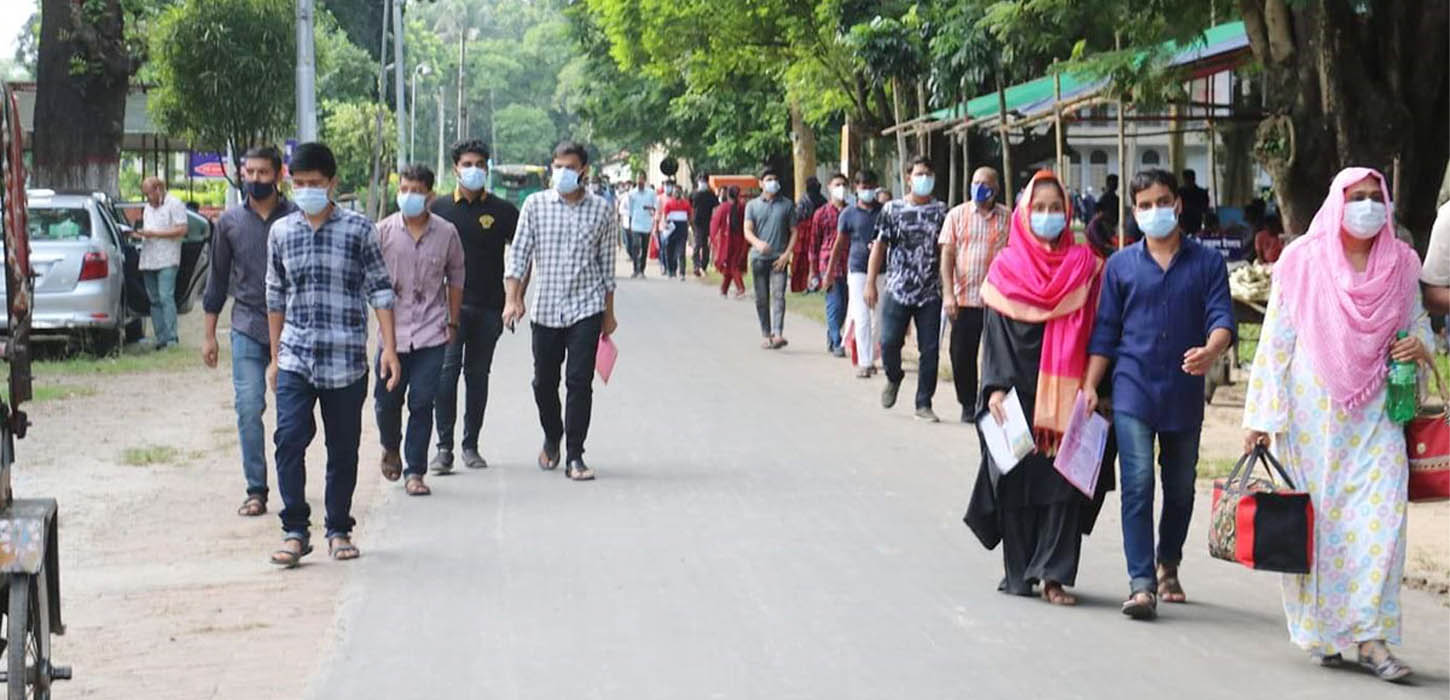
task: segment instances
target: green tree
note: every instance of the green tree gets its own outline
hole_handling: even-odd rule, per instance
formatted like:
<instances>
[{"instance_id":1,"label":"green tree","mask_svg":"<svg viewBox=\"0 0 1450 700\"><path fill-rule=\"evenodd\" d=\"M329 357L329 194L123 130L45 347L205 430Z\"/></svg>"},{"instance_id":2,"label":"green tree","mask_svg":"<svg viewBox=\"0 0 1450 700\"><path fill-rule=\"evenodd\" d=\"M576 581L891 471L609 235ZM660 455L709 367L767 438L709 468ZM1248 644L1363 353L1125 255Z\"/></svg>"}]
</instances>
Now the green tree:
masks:
<instances>
[{"instance_id":1,"label":"green tree","mask_svg":"<svg viewBox=\"0 0 1450 700\"><path fill-rule=\"evenodd\" d=\"M316 88L318 100L330 99L345 101L367 99L376 94L376 64L366 50L351 41L332 13L324 9L317 12L315 22Z\"/></svg>"},{"instance_id":2,"label":"green tree","mask_svg":"<svg viewBox=\"0 0 1450 700\"><path fill-rule=\"evenodd\" d=\"M367 187L374 163L372 159L375 155L383 171L393 162L396 148L393 138L394 118L391 112L381 105L367 101L342 102L328 100L321 104L320 136L332 149L338 162L338 191L342 193L356 192ZM375 140L377 134L376 121L380 116L383 122L381 143Z\"/></svg>"},{"instance_id":3,"label":"green tree","mask_svg":"<svg viewBox=\"0 0 1450 700\"><path fill-rule=\"evenodd\" d=\"M499 110L497 114L496 130L498 141L494 146L494 162L509 163L541 163L549 158L553 146L558 139L558 133L547 112L539 107L511 104Z\"/></svg>"},{"instance_id":4,"label":"green tree","mask_svg":"<svg viewBox=\"0 0 1450 700\"><path fill-rule=\"evenodd\" d=\"M150 108L155 119L168 131L192 142L196 147L219 150L231 149L238 160L247 147L274 142L294 129L295 41L292 4L287 0L187 0L164 13L152 41L152 55L160 85L151 95Z\"/></svg>"}]
</instances>

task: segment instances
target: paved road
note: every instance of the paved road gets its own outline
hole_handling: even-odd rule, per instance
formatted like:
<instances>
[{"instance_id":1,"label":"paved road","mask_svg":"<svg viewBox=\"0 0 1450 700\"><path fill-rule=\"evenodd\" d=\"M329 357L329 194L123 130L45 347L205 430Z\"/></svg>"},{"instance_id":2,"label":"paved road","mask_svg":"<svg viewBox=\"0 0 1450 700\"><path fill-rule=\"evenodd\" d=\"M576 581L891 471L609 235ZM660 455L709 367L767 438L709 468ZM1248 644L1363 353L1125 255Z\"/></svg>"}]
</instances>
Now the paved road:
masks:
<instances>
[{"instance_id":1,"label":"paved road","mask_svg":"<svg viewBox=\"0 0 1450 700\"><path fill-rule=\"evenodd\" d=\"M1116 611L1126 587L1116 516L1106 515L1085 545L1076 610L998 594L1000 555L983 550L960 522L977 464L974 432L958 424L925 425L910 419L909 399L888 414L877 403L880 380L854 380L844 362L824 356L821 327L794 316L787 320L788 351L760 351L751 303L721 300L701 285L654 280L620 284L621 362L611 386L598 388L588 456L600 479L579 485L533 466L540 436L530 392L527 336L505 336L495 365L493 397L485 430L490 470L434 479L435 496L410 500L394 488L372 513L340 613L338 646L312 682L313 697L554 699L1155 697L1228 698L1447 697L1450 669L1450 611L1418 591L1405 593L1406 659L1420 670L1420 687L1396 690L1356 672L1320 670L1286 640L1276 577L1207 559L1202 497L1183 577L1195 604L1168 608L1156 624L1133 623ZM944 383L936 401L942 415L953 414L954 397Z\"/></svg>"}]
</instances>

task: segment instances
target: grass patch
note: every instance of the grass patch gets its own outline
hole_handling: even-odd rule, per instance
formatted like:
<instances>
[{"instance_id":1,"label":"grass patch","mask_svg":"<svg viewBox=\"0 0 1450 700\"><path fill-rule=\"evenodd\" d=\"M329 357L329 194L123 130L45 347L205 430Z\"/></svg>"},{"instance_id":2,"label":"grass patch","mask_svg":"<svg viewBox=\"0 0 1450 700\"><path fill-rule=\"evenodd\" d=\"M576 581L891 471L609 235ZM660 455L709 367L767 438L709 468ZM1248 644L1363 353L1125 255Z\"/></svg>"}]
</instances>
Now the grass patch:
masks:
<instances>
[{"instance_id":1,"label":"grass patch","mask_svg":"<svg viewBox=\"0 0 1450 700\"><path fill-rule=\"evenodd\" d=\"M189 369L200 365L200 359L193 348L175 347L160 351L137 347L111 357L101 357L79 354L64 358L40 360L33 364L33 371L36 376L71 375L113 375L164 371L168 372Z\"/></svg>"},{"instance_id":2,"label":"grass patch","mask_svg":"<svg viewBox=\"0 0 1450 700\"><path fill-rule=\"evenodd\" d=\"M63 400L74 398L92 396L97 393L97 389L92 386L37 384L32 387L33 396L28 403L38 403ZM8 385L0 386L0 399L9 404L9 390Z\"/></svg>"},{"instance_id":3,"label":"grass patch","mask_svg":"<svg viewBox=\"0 0 1450 700\"><path fill-rule=\"evenodd\" d=\"M126 448L121 455L122 463L129 466L147 466L170 463L176 461L182 454L180 450L174 447L166 446L149 445L145 446Z\"/></svg>"}]
</instances>

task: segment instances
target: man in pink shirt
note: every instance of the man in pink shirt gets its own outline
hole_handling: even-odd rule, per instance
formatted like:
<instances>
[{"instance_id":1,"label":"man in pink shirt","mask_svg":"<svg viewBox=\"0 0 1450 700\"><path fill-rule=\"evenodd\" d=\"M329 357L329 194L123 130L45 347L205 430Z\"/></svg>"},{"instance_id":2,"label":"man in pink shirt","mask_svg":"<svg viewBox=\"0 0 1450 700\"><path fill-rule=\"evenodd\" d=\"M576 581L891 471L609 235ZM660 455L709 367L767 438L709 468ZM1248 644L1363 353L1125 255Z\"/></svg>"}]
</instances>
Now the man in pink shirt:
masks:
<instances>
[{"instance_id":1,"label":"man in pink shirt","mask_svg":"<svg viewBox=\"0 0 1450 700\"><path fill-rule=\"evenodd\" d=\"M396 296L394 311L396 344L402 375L392 391L380 380L375 391L375 412L384 454L380 463L384 478L395 482L406 472L405 491L412 496L427 495L431 492L424 479L436 397L446 348L458 330L463 294L465 268L464 253L457 229L445 219L430 212L435 175L427 166L413 165L400 172L398 201L399 211L378 223L379 244ZM405 399L409 412L405 443L402 438L402 411Z\"/></svg>"},{"instance_id":2,"label":"man in pink shirt","mask_svg":"<svg viewBox=\"0 0 1450 700\"><path fill-rule=\"evenodd\" d=\"M956 393L962 409L962 422L973 422L977 394L978 354L984 320L984 309L980 290L992 261L1007 243L1011 213L998 201L1000 189L997 172L989 167L981 167L974 172L971 187L972 201L957 205L947 214L940 237L942 293L946 318L951 321L950 356Z\"/></svg>"}]
</instances>

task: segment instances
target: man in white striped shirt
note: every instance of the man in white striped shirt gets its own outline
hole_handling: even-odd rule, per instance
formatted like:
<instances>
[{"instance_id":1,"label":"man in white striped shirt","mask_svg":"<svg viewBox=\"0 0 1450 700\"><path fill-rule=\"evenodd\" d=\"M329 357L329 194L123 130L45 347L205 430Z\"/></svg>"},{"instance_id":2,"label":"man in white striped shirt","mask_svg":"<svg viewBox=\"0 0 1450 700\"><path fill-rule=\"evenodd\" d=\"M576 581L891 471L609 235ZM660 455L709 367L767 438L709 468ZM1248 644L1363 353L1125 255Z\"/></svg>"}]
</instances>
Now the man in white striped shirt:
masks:
<instances>
[{"instance_id":1,"label":"man in white striped shirt","mask_svg":"<svg viewBox=\"0 0 1450 700\"><path fill-rule=\"evenodd\" d=\"M555 147L550 189L529 196L521 208L505 281L507 299L502 319L510 328L525 315L523 278L530 277L537 290L532 309L532 343L535 362L534 392L546 441L537 461L541 469L552 470L559 465L561 439L567 451L566 477L580 482L595 478L582 459L592 410L592 382L599 339L615 332L614 300L618 223L611 207L602 198L583 189L589 159L585 147L568 140ZM558 389L562 365L567 398L562 419Z\"/></svg>"}]
</instances>

